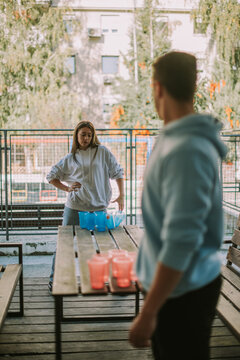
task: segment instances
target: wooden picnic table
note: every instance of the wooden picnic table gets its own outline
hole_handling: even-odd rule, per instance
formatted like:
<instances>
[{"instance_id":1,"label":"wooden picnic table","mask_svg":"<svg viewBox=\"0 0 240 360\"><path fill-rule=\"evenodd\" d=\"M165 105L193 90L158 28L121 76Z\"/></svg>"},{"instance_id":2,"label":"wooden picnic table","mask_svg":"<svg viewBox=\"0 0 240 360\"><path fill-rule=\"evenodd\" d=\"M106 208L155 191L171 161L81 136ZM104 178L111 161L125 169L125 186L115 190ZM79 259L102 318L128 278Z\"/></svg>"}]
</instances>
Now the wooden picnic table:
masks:
<instances>
[{"instance_id":1,"label":"wooden picnic table","mask_svg":"<svg viewBox=\"0 0 240 360\"><path fill-rule=\"evenodd\" d=\"M117 286L116 279L111 276L109 278L109 283L105 284L102 289L96 290L91 288L90 279L87 261L95 254L105 252L111 249L123 249L132 252L137 251L143 232L144 231L135 225L128 225L123 227L119 227L109 231L101 232L94 232L82 229L78 226L63 226L59 226L58 231L57 246L52 294L55 299L55 319L56 353L56 359L61 360L61 324L67 322L92 323L101 322L130 321L135 317L139 310L139 295L140 289L138 283L132 282L130 286L126 288L121 288ZM86 296L99 294L100 295L115 294L127 295L130 294L135 294L135 313L130 316L104 316L74 317L64 316L63 301L63 297L81 295ZM78 279L76 268L76 263L79 268L80 282Z\"/></svg>"}]
</instances>

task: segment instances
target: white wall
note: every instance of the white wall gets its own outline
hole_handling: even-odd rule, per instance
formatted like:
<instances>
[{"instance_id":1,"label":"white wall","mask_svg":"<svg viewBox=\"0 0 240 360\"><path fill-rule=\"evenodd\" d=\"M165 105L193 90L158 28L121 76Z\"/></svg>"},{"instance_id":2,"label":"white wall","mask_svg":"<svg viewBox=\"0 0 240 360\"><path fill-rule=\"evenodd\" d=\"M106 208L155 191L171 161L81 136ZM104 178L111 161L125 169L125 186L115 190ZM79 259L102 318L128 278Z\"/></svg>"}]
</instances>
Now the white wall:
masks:
<instances>
[{"instance_id":1,"label":"white wall","mask_svg":"<svg viewBox=\"0 0 240 360\"><path fill-rule=\"evenodd\" d=\"M118 75L128 79L128 71L124 65L122 54L126 54L129 48L129 32L132 31L133 19L133 11L134 0L73 0L67 2L68 6L73 8L76 18L80 21L82 28L81 32L75 36L72 42L74 52L76 55L76 74L72 76L72 80L78 88L79 99L80 105L83 110L84 118L93 121L97 127L104 127L103 114L103 104L108 103L112 104L116 101L116 97L113 92L112 86L104 84L104 75L102 72L102 56L119 56L119 62ZM194 54L201 59L201 65L204 70L211 65L210 40L209 34L205 35L201 34L194 34L194 29L193 22L190 15L190 11L197 6L198 0L165 0L160 2L158 8L163 11L163 16L168 17L171 34L172 49L186 51ZM115 16L117 32L104 32L102 36L98 38L88 38L88 28L98 28L107 27L111 28L113 20ZM67 1L61 0L52 0L52 6L64 6ZM143 0L136 0L136 6L142 6ZM114 78L114 74L110 76Z\"/></svg>"}]
</instances>

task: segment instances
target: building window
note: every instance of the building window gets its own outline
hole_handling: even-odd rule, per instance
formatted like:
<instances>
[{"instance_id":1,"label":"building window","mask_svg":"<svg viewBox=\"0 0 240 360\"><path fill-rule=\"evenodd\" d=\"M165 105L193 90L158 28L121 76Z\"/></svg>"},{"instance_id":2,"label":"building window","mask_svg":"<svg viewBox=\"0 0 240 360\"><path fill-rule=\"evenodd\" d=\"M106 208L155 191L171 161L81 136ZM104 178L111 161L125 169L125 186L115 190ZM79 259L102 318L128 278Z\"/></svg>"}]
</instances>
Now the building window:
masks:
<instances>
[{"instance_id":1,"label":"building window","mask_svg":"<svg viewBox=\"0 0 240 360\"><path fill-rule=\"evenodd\" d=\"M104 103L103 106L103 113L105 114L109 114L111 111L112 107L113 106L108 103Z\"/></svg>"},{"instance_id":2,"label":"building window","mask_svg":"<svg viewBox=\"0 0 240 360\"><path fill-rule=\"evenodd\" d=\"M75 74L76 72L76 57L77 56L73 55L69 57L68 56L65 63L66 65L66 67L70 74Z\"/></svg>"},{"instance_id":3,"label":"building window","mask_svg":"<svg viewBox=\"0 0 240 360\"><path fill-rule=\"evenodd\" d=\"M206 62L205 58L198 57L197 60L197 70L199 73L203 73L204 71L205 65L206 67Z\"/></svg>"},{"instance_id":4,"label":"building window","mask_svg":"<svg viewBox=\"0 0 240 360\"><path fill-rule=\"evenodd\" d=\"M102 56L102 70L103 74L114 74L118 73L118 67L119 57L117 56Z\"/></svg>"},{"instance_id":5,"label":"building window","mask_svg":"<svg viewBox=\"0 0 240 360\"><path fill-rule=\"evenodd\" d=\"M159 16L161 17L157 17L155 21L155 24L157 32L167 37L168 35L168 17L164 16Z\"/></svg>"},{"instance_id":6,"label":"building window","mask_svg":"<svg viewBox=\"0 0 240 360\"><path fill-rule=\"evenodd\" d=\"M73 32L73 25L72 20L64 20L65 29L68 34L72 34Z\"/></svg>"},{"instance_id":7,"label":"building window","mask_svg":"<svg viewBox=\"0 0 240 360\"><path fill-rule=\"evenodd\" d=\"M119 32L119 16L117 15L112 16L108 15L102 15L101 18L101 23L102 33L106 35L109 34L115 34Z\"/></svg>"},{"instance_id":8,"label":"building window","mask_svg":"<svg viewBox=\"0 0 240 360\"><path fill-rule=\"evenodd\" d=\"M205 21L204 23L201 16L198 16L194 18L194 31L193 29L194 34L206 34L206 31L207 27Z\"/></svg>"},{"instance_id":9,"label":"building window","mask_svg":"<svg viewBox=\"0 0 240 360\"><path fill-rule=\"evenodd\" d=\"M13 144L12 153L12 162L13 166L17 166L24 167L26 163L25 158L25 154L24 147L23 145Z\"/></svg>"}]
</instances>

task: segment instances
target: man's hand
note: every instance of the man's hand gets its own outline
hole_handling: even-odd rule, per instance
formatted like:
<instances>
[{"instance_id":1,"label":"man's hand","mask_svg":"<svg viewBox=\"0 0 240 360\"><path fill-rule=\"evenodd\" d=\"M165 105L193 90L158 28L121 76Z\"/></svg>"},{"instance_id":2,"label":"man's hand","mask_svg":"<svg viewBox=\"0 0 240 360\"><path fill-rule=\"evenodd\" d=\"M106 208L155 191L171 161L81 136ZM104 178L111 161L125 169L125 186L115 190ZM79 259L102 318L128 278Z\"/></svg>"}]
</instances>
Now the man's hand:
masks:
<instances>
[{"instance_id":1,"label":"man's hand","mask_svg":"<svg viewBox=\"0 0 240 360\"><path fill-rule=\"evenodd\" d=\"M156 327L156 317L150 317L144 316L140 313L135 319L133 322L129 332L129 341L131 345L137 348L146 347L150 347L151 345L151 338L154 331Z\"/></svg>"},{"instance_id":2,"label":"man's hand","mask_svg":"<svg viewBox=\"0 0 240 360\"><path fill-rule=\"evenodd\" d=\"M80 188L81 188L82 185L78 182L74 182L68 189L69 189L68 192L75 191Z\"/></svg>"},{"instance_id":3,"label":"man's hand","mask_svg":"<svg viewBox=\"0 0 240 360\"><path fill-rule=\"evenodd\" d=\"M123 211L124 207L124 197L123 195L119 195L118 198L117 198L113 201L112 200L112 204L114 202L117 202L119 207L119 210L122 211Z\"/></svg>"},{"instance_id":4,"label":"man's hand","mask_svg":"<svg viewBox=\"0 0 240 360\"><path fill-rule=\"evenodd\" d=\"M145 347L150 346L151 341L150 341L157 325L157 315L160 310L169 297L173 290L179 282L182 276L183 272L174 269L167 266L160 262L157 265L157 266L152 284L145 298L144 304L141 312L135 319L130 330L129 337L129 341L133 346L138 347Z\"/></svg>"}]
</instances>

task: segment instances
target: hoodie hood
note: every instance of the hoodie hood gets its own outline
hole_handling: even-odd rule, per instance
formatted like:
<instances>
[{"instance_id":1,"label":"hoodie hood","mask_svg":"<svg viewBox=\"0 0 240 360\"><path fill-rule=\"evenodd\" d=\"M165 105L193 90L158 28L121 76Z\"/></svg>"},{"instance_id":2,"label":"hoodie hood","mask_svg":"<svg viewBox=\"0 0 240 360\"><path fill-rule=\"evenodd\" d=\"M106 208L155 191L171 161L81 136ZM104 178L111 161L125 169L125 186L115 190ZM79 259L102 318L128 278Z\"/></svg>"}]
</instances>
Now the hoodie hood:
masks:
<instances>
[{"instance_id":1,"label":"hoodie hood","mask_svg":"<svg viewBox=\"0 0 240 360\"><path fill-rule=\"evenodd\" d=\"M200 114L192 114L187 116L180 119L174 121L168 124L164 127L163 134L167 136L177 136L181 134L199 136L209 140L214 145L218 152L220 157L223 158L227 155L227 147L220 138L219 133L222 128L222 124L219 120L215 118L210 115Z\"/></svg>"}]
</instances>

